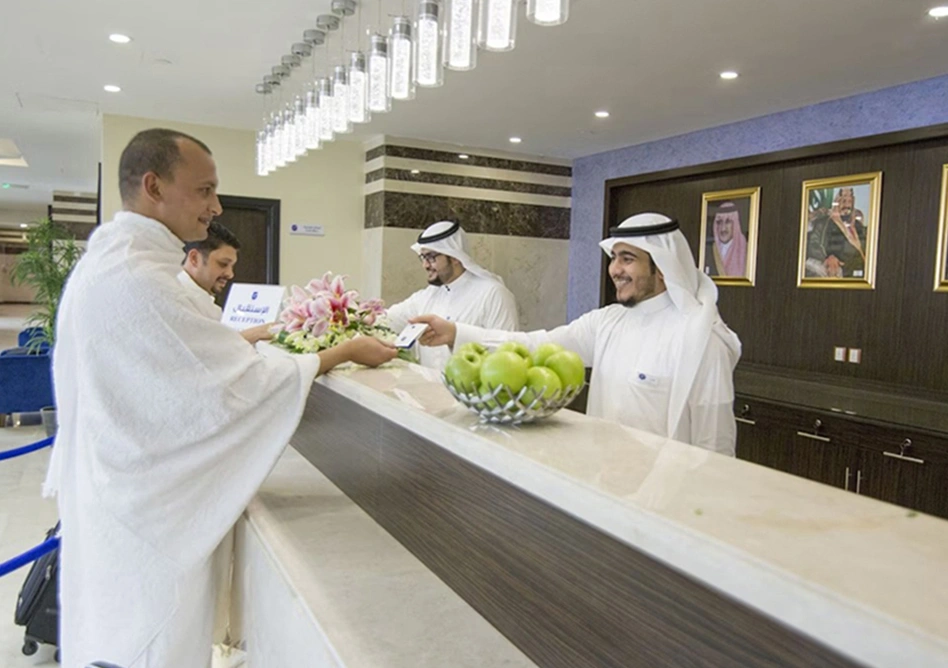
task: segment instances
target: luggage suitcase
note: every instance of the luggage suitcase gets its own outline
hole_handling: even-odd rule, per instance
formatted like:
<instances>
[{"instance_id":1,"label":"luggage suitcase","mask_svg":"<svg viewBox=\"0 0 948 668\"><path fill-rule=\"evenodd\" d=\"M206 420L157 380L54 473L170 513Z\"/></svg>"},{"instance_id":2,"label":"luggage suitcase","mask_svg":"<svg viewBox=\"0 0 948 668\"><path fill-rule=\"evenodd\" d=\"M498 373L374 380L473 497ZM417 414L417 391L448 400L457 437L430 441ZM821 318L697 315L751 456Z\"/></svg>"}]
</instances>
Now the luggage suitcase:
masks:
<instances>
[{"instance_id":1,"label":"luggage suitcase","mask_svg":"<svg viewBox=\"0 0 948 668\"><path fill-rule=\"evenodd\" d=\"M15 614L15 624L25 627L23 654L30 656L36 652L40 644L58 645L58 630L59 614L58 589L59 547L34 561L18 597ZM58 534L60 525L58 524L47 533L47 540ZM59 652L57 648L55 660L59 661Z\"/></svg>"}]
</instances>

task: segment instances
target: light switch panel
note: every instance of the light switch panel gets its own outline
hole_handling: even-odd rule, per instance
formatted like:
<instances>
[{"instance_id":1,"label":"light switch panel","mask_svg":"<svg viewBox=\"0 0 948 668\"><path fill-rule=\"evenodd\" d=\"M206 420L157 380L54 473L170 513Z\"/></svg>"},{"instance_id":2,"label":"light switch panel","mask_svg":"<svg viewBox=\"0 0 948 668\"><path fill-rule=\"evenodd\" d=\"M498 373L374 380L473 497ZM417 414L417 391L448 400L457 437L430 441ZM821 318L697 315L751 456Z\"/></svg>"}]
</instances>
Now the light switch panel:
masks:
<instances>
[{"instance_id":1,"label":"light switch panel","mask_svg":"<svg viewBox=\"0 0 948 668\"><path fill-rule=\"evenodd\" d=\"M846 362L847 349L844 347L834 347L834 360L837 362Z\"/></svg>"},{"instance_id":2,"label":"light switch panel","mask_svg":"<svg viewBox=\"0 0 948 668\"><path fill-rule=\"evenodd\" d=\"M860 364L861 362L861 349L849 349L848 354L848 359L849 363Z\"/></svg>"}]
</instances>

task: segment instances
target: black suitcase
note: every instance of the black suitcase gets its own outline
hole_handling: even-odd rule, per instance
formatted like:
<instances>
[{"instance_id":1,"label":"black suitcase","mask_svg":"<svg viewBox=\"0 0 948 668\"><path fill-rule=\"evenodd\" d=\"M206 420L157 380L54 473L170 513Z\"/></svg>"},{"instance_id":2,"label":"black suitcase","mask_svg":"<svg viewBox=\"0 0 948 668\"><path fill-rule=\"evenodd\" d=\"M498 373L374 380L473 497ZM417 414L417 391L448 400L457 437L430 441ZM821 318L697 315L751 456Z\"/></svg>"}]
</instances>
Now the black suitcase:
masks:
<instances>
[{"instance_id":1,"label":"black suitcase","mask_svg":"<svg viewBox=\"0 0 948 668\"><path fill-rule=\"evenodd\" d=\"M58 590L59 547L34 561L18 597L15 614L15 624L26 627L22 652L28 656L37 652L40 643L58 646L59 611ZM57 535L60 525L58 524L47 533L47 540ZM59 661L59 652L57 648L56 660Z\"/></svg>"}]
</instances>

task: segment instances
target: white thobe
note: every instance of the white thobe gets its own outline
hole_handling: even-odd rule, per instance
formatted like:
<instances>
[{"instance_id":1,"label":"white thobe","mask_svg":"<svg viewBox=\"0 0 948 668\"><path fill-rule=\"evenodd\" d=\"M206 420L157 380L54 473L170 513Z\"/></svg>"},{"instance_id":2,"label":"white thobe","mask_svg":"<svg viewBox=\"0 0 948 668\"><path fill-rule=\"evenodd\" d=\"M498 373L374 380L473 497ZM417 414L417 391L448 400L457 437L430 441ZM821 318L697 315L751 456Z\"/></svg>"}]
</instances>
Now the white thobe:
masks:
<instances>
[{"instance_id":1,"label":"white thobe","mask_svg":"<svg viewBox=\"0 0 948 668\"><path fill-rule=\"evenodd\" d=\"M712 333L689 394L685 409L674 433L669 433L668 420L672 386L678 358L686 346L696 346L703 342L686 341L686 317L674 307L666 291L631 308L616 304L590 312L570 323L550 331L519 333L482 330L458 324L455 347L474 340L492 348L504 341L519 341L532 349L545 342L553 342L579 354L587 367L592 366L587 408L587 415L603 418L731 456L735 454L736 426L733 416L733 372L737 359L721 339Z\"/></svg>"},{"instance_id":2,"label":"white thobe","mask_svg":"<svg viewBox=\"0 0 948 668\"><path fill-rule=\"evenodd\" d=\"M123 211L92 235L87 251L68 281L59 314L53 364L59 429L47 480L47 493L57 491L62 530L60 585L62 666L80 668L98 659L128 668L207 668L210 664L216 588L211 557L271 469L294 432L319 365L318 356L261 356L236 332L202 314L175 276L180 269L182 243L161 222Z\"/></svg>"},{"instance_id":3,"label":"white thobe","mask_svg":"<svg viewBox=\"0 0 948 668\"><path fill-rule=\"evenodd\" d=\"M214 296L207 292L204 288L197 284L187 271L182 269L177 276L179 281L186 289L188 295L201 313L214 320L220 321L222 316L222 309L216 304Z\"/></svg>"},{"instance_id":4,"label":"white thobe","mask_svg":"<svg viewBox=\"0 0 948 668\"><path fill-rule=\"evenodd\" d=\"M388 308L388 323L397 333L407 325L410 318L426 314L433 314L457 323L464 323L489 329L516 330L518 326L518 319L515 298L507 288L497 281L476 275L467 270L450 284L441 286L429 286L411 295L408 299ZM432 368L443 369L452 352L447 346L420 348L420 364Z\"/></svg>"}]
</instances>

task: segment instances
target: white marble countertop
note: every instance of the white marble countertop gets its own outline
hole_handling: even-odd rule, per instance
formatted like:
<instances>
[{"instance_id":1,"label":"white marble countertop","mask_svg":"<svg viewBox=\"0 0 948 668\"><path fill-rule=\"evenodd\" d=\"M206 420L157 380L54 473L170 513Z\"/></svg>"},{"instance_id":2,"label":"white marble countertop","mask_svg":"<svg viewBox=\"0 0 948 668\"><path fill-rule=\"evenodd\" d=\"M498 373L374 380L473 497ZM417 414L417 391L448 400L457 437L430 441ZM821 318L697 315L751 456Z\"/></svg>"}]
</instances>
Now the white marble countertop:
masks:
<instances>
[{"instance_id":1,"label":"white marble countertop","mask_svg":"<svg viewBox=\"0 0 948 668\"><path fill-rule=\"evenodd\" d=\"M317 382L427 439L571 515L856 660L874 666L947 666L948 656L948 522L616 424L564 410L544 421L512 428L478 424L478 417L454 401L433 370L397 362L379 369L343 368L319 378Z\"/></svg>"},{"instance_id":2,"label":"white marble countertop","mask_svg":"<svg viewBox=\"0 0 948 668\"><path fill-rule=\"evenodd\" d=\"M355 668L480 668L486 667L523 668L536 666L526 656L296 451L288 448L245 513L248 520L341 664Z\"/></svg>"}]
</instances>

